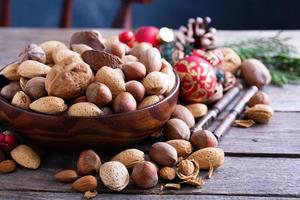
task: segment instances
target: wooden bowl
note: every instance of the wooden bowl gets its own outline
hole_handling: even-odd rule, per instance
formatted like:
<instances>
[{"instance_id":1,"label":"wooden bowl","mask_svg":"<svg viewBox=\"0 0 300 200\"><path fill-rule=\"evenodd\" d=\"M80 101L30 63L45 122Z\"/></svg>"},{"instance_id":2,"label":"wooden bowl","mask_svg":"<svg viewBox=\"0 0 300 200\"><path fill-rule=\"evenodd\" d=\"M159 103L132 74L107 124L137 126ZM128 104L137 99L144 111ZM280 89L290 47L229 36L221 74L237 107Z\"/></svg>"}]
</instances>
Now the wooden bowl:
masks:
<instances>
[{"instance_id":1,"label":"wooden bowl","mask_svg":"<svg viewBox=\"0 0 300 200\"><path fill-rule=\"evenodd\" d=\"M177 102L180 82L178 76L176 76L176 82L175 86L169 95L161 101L146 108L127 113L109 115L98 117L70 117L65 114L57 115L48 115L22 109L11 104L7 100L0 96L0 119L21 135L41 145L62 149L78 150L86 148L104 149L115 148L121 148L140 141L161 130L164 124L170 117L175 108ZM9 82L1 75L0 82L0 89Z\"/></svg>"}]
</instances>

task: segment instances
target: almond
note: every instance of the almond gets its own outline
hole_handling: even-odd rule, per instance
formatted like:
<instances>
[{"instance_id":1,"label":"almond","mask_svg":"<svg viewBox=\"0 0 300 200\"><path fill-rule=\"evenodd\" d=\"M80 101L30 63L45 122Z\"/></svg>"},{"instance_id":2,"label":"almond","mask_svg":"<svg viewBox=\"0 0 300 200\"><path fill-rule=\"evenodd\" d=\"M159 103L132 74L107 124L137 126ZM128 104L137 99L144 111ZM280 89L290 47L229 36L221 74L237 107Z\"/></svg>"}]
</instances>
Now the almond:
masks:
<instances>
[{"instance_id":1,"label":"almond","mask_svg":"<svg viewBox=\"0 0 300 200\"><path fill-rule=\"evenodd\" d=\"M30 60L26 60L20 64L18 68L18 72L22 77L31 78L40 76L45 77L47 74L51 69L49 66L36 61Z\"/></svg>"},{"instance_id":2,"label":"almond","mask_svg":"<svg viewBox=\"0 0 300 200\"><path fill-rule=\"evenodd\" d=\"M5 160L1 162L0 163L0 173L8 173L12 172L16 170L16 163L12 160Z\"/></svg>"},{"instance_id":3,"label":"almond","mask_svg":"<svg viewBox=\"0 0 300 200\"><path fill-rule=\"evenodd\" d=\"M150 73L154 71L160 71L161 67L161 56L159 50L156 48L150 48L142 52L140 58L140 62L141 62L145 65L147 73Z\"/></svg>"},{"instance_id":4,"label":"almond","mask_svg":"<svg viewBox=\"0 0 300 200\"><path fill-rule=\"evenodd\" d=\"M86 176L84 176L78 179L74 182L73 181L72 188L75 190L81 192L91 191L97 188L98 182L97 184L97 180L94 176L88 175Z\"/></svg>"},{"instance_id":5,"label":"almond","mask_svg":"<svg viewBox=\"0 0 300 200\"><path fill-rule=\"evenodd\" d=\"M37 169L40 165L40 158L38 154L30 147L26 145L20 145L16 147L10 152L11 156L17 163L26 168L33 169Z\"/></svg>"},{"instance_id":6,"label":"almond","mask_svg":"<svg viewBox=\"0 0 300 200\"><path fill-rule=\"evenodd\" d=\"M177 139L173 140L170 140L166 142L176 149L178 156L179 157L184 157L184 158L191 154L193 152L193 148L192 144L188 141L181 139Z\"/></svg>"},{"instance_id":7,"label":"almond","mask_svg":"<svg viewBox=\"0 0 300 200\"><path fill-rule=\"evenodd\" d=\"M29 105L29 108L37 112L48 114L58 114L65 111L67 109L67 105L65 104L64 100L58 97L50 96L46 96L48 97L43 97L36 100Z\"/></svg>"},{"instance_id":8,"label":"almond","mask_svg":"<svg viewBox=\"0 0 300 200\"><path fill-rule=\"evenodd\" d=\"M150 95L152 96L148 96L144 98L138 106L138 109L141 109L152 105L160 101L160 100L159 96L155 95Z\"/></svg>"},{"instance_id":9,"label":"almond","mask_svg":"<svg viewBox=\"0 0 300 200\"><path fill-rule=\"evenodd\" d=\"M102 112L95 104L88 102L81 102L74 104L69 108L68 113L69 116L75 116L80 117L78 116L86 117L99 116L103 113Z\"/></svg>"},{"instance_id":10,"label":"almond","mask_svg":"<svg viewBox=\"0 0 300 200\"><path fill-rule=\"evenodd\" d=\"M104 84L109 88L113 96L114 97L115 97L120 93L125 91L126 90L125 86L125 82L122 76L113 69L109 67L105 66L98 70L98 71L96 75L96 81Z\"/></svg>"},{"instance_id":11,"label":"almond","mask_svg":"<svg viewBox=\"0 0 300 200\"><path fill-rule=\"evenodd\" d=\"M136 163L143 162L144 160L144 152L141 151L137 149L128 149L121 152L112 158L112 161L118 161L122 163L127 167L125 168L132 168Z\"/></svg>"},{"instance_id":12,"label":"almond","mask_svg":"<svg viewBox=\"0 0 300 200\"><path fill-rule=\"evenodd\" d=\"M185 106L177 104L174 111L171 116L173 118L177 118L182 120L186 123L189 128L192 128L195 124L195 120L193 115Z\"/></svg>"},{"instance_id":13,"label":"almond","mask_svg":"<svg viewBox=\"0 0 300 200\"><path fill-rule=\"evenodd\" d=\"M207 105L200 103L196 103L187 105L186 104L186 108L191 112L194 117L195 118L199 118L205 115L206 115L206 114L208 110Z\"/></svg>"},{"instance_id":14,"label":"almond","mask_svg":"<svg viewBox=\"0 0 300 200\"><path fill-rule=\"evenodd\" d=\"M143 79L143 84L145 88L146 93L148 94L152 94L159 95L163 94L167 91L168 87L168 76L165 74L161 72L154 71L150 73Z\"/></svg>"},{"instance_id":15,"label":"almond","mask_svg":"<svg viewBox=\"0 0 300 200\"><path fill-rule=\"evenodd\" d=\"M79 174L85 175L89 174L93 174L99 171L99 170L101 163L100 157L97 154L97 153L90 149L88 150L84 150L84 151L80 153L77 163L77 170Z\"/></svg>"},{"instance_id":16,"label":"almond","mask_svg":"<svg viewBox=\"0 0 300 200\"><path fill-rule=\"evenodd\" d=\"M274 112L272 108L270 106L262 104L257 104L254 106L246 109L245 114L246 117L253 120L258 123L267 123L272 119Z\"/></svg>"},{"instance_id":17,"label":"almond","mask_svg":"<svg viewBox=\"0 0 300 200\"><path fill-rule=\"evenodd\" d=\"M54 175L54 179L57 181L62 182L71 182L75 181L78 177L78 175L76 171L74 170L63 170L58 172Z\"/></svg>"},{"instance_id":18,"label":"almond","mask_svg":"<svg viewBox=\"0 0 300 200\"><path fill-rule=\"evenodd\" d=\"M210 169L210 167L216 168L221 166L224 162L224 152L222 149L213 147L209 147L201 149L197 151L196 151L190 155L187 159L194 159L198 164L201 170L202 169Z\"/></svg>"},{"instance_id":19,"label":"almond","mask_svg":"<svg viewBox=\"0 0 300 200\"><path fill-rule=\"evenodd\" d=\"M11 104L24 109L29 109L29 104L30 106L31 101L28 95L27 95L22 91L18 91L14 96L11 102Z\"/></svg>"},{"instance_id":20,"label":"almond","mask_svg":"<svg viewBox=\"0 0 300 200\"><path fill-rule=\"evenodd\" d=\"M55 64L56 62L56 64L60 62L69 57L74 56L78 58L80 61L81 57L80 59L80 54L79 54L76 52L72 51L68 49L57 49L57 50L55 49L52 54L53 60Z\"/></svg>"},{"instance_id":21,"label":"almond","mask_svg":"<svg viewBox=\"0 0 300 200\"><path fill-rule=\"evenodd\" d=\"M4 68L1 72L0 75L2 75L6 78L11 81L18 81L20 78L20 73L19 75L18 70L19 65L18 63L15 63L11 64L5 67Z\"/></svg>"}]
</instances>

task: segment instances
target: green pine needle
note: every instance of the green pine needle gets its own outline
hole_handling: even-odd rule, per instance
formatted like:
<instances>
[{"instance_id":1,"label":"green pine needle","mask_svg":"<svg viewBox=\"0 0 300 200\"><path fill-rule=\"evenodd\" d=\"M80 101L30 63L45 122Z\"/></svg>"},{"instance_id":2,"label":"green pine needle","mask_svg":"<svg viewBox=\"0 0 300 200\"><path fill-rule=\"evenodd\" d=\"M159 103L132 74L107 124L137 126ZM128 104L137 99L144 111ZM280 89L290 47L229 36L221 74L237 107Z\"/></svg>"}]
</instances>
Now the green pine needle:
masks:
<instances>
[{"instance_id":1,"label":"green pine needle","mask_svg":"<svg viewBox=\"0 0 300 200\"><path fill-rule=\"evenodd\" d=\"M269 68L272 78L272 83L276 85L282 85L290 83L300 84L300 57L296 57L297 52L295 47L287 43L290 38L282 38L278 35L273 37L253 38L248 39L236 42L230 43L224 45L233 49L238 53L242 60L253 58L260 60Z\"/></svg>"}]
</instances>

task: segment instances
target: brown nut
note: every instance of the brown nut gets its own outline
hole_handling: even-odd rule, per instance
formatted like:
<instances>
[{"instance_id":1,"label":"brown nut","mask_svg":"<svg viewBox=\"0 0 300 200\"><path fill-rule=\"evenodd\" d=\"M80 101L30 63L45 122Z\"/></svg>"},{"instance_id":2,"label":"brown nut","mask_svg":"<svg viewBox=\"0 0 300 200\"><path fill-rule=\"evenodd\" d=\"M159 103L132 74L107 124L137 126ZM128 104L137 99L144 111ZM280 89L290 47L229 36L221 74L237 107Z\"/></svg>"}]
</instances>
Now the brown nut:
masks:
<instances>
[{"instance_id":1,"label":"brown nut","mask_svg":"<svg viewBox=\"0 0 300 200\"><path fill-rule=\"evenodd\" d=\"M116 113L123 113L132 111L136 110L137 106L136 100L134 98L130 93L126 92L122 92L114 99L113 104L113 111Z\"/></svg>"},{"instance_id":2,"label":"brown nut","mask_svg":"<svg viewBox=\"0 0 300 200\"><path fill-rule=\"evenodd\" d=\"M68 183L69 182L73 182L79 177L76 171L74 170L62 170L54 174L54 178L56 181Z\"/></svg>"},{"instance_id":3,"label":"brown nut","mask_svg":"<svg viewBox=\"0 0 300 200\"><path fill-rule=\"evenodd\" d=\"M195 118L199 118L205 115L206 115L206 114L208 110L207 105L200 103L196 103L187 105L186 104L186 108L191 112L194 117Z\"/></svg>"},{"instance_id":4,"label":"brown nut","mask_svg":"<svg viewBox=\"0 0 300 200\"><path fill-rule=\"evenodd\" d=\"M142 83L141 83L137 81L134 80L126 82L125 86L126 88L126 92L129 92L134 97L137 102L140 102L144 97L145 93L145 89Z\"/></svg>"},{"instance_id":5,"label":"brown nut","mask_svg":"<svg viewBox=\"0 0 300 200\"><path fill-rule=\"evenodd\" d=\"M50 41L46 41L41 44L40 45L41 49L42 48L46 55L46 63L49 64L54 63L52 56L52 53L54 49L58 46L60 46L61 49L67 49L66 45L59 41L55 41L54 40Z\"/></svg>"},{"instance_id":6,"label":"brown nut","mask_svg":"<svg viewBox=\"0 0 300 200\"><path fill-rule=\"evenodd\" d=\"M137 149L128 149L121 152L112 158L112 161L118 161L122 163L127 167L125 168L131 168L136 164L144 161L144 152L141 151Z\"/></svg>"},{"instance_id":7,"label":"brown nut","mask_svg":"<svg viewBox=\"0 0 300 200\"><path fill-rule=\"evenodd\" d=\"M200 149L208 147L216 147L218 146L218 142L216 138L213 133L207 130L201 130L192 134L191 138L191 142L193 145L197 150Z\"/></svg>"},{"instance_id":8,"label":"brown nut","mask_svg":"<svg viewBox=\"0 0 300 200\"><path fill-rule=\"evenodd\" d=\"M154 144L153 144L150 149L149 151L149 155L152 160L159 164L163 166L170 166L170 167L174 166L177 162L177 153L176 149L167 143L165 142L158 142Z\"/></svg>"},{"instance_id":9,"label":"brown nut","mask_svg":"<svg viewBox=\"0 0 300 200\"><path fill-rule=\"evenodd\" d=\"M128 62L124 64L122 70L123 68L124 75L125 73L126 80L140 80L144 78L146 74L146 69L144 65L142 63L138 62Z\"/></svg>"},{"instance_id":10,"label":"brown nut","mask_svg":"<svg viewBox=\"0 0 300 200\"><path fill-rule=\"evenodd\" d=\"M47 92L45 88L45 80L47 80L43 77L36 77L31 79L26 83L25 90L26 94L27 94L33 99L37 99L42 97L47 96Z\"/></svg>"},{"instance_id":11,"label":"brown nut","mask_svg":"<svg viewBox=\"0 0 300 200\"><path fill-rule=\"evenodd\" d=\"M126 45L120 42L113 42L113 43L109 45L109 49L106 49L104 50L114 55L120 57L118 58L123 58L121 57L125 56L126 50Z\"/></svg>"},{"instance_id":12,"label":"brown nut","mask_svg":"<svg viewBox=\"0 0 300 200\"><path fill-rule=\"evenodd\" d=\"M198 176L200 169L198 163L194 160L189 160L188 159L180 161L178 165L177 166L176 173L180 179L185 180L194 179Z\"/></svg>"},{"instance_id":13,"label":"brown nut","mask_svg":"<svg viewBox=\"0 0 300 200\"><path fill-rule=\"evenodd\" d=\"M137 58L141 58L140 57L142 53L143 52L153 47L152 46L150 43L142 42L143 43L139 43L134 46L130 51L129 53Z\"/></svg>"},{"instance_id":14,"label":"brown nut","mask_svg":"<svg viewBox=\"0 0 300 200\"><path fill-rule=\"evenodd\" d=\"M112 95L109 89L106 85L103 84L98 82L94 82L89 85L86 91L86 97L88 101L93 103L97 105L98 106L104 106L111 102L112 100Z\"/></svg>"},{"instance_id":15,"label":"brown nut","mask_svg":"<svg viewBox=\"0 0 300 200\"><path fill-rule=\"evenodd\" d=\"M71 103L74 104L82 102L88 102L87 97L85 96L79 96L81 97L78 97Z\"/></svg>"},{"instance_id":16,"label":"brown nut","mask_svg":"<svg viewBox=\"0 0 300 200\"><path fill-rule=\"evenodd\" d=\"M198 164L201 170L202 169L210 169L210 167L216 168L221 166L224 162L225 157L224 156L224 152L222 149L213 147L208 147L196 151L190 155L187 159L191 160L194 159Z\"/></svg>"},{"instance_id":17,"label":"brown nut","mask_svg":"<svg viewBox=\"0 0 300 200\"><path fill-rule=\"evenodd\" d=\"M97 180L94 176L88 175L86 176L84 176L78 179L74 182L73 181L72 188L77 191L82 192L92 191L92 190L96 189L97 185L98 185Z\"/></svg>"},{"instance_id":18,"label":"brown nut","mask_svg":"<svg viewBox=\"0 0 300 200\"><path fill-rule=\"evenodd\" d=\"M77 53L68 49L61 49L58 47L54 49L52 53L53 60L55 64L62 62L63 60L69 57L76 57L78 61L79 60L82 61L80 56L81 55Z\"/></svg>"},{"instance_id":19,"label":"brown nut","mask_svg":"<svg viewBox=\"0 0 300 200\"><path fill-rule=\"evenodd\" d=\"M261 91L257 91L259 92L255 92L257 93L253 96L252 97L249 101L248 104L249 107L252 107L258 104L262 104L269 105L270 103L270 101L267 94Z\"/></svg>"},{"instance_id":20,"label":"brown nut","mask_svg":"<svg viewBox=\"0 0 300 200\"><path fill-rule=\"evenodd\" d=\"M40 158L38 154L30 147L26 145L20 145L16 147L10 152L11 157L17 162L17 163L26 168L33 169L37 169L40 165Z\"/></svg>"},{"instance_id":21,"label":"brown nut","mask_svg":"<svg viewBox=\"0 0 300 200\"><path fill-rule=\"evenodd\" d=\"M84 44L98 51L101 51L105 49L104 45L101 40L102 39L102 35L99 32L95 31L91 30L93 31L78 31L72 34L70 41L70 46L72 46L74 44Z\"/></svg>"},{"instance_id":22,"label":"brown nut","mask_svg":"<svg viewBox=\"0 0 300 200\"><path fill-rule=\"evenodd\" d=\"M169 120L168 121L164 127L164 132L167 138L170 139L180 139L189 140L190 138L190 130L186 123L180 119L174 118Z\"/></svg>"},{"instance_id":23,"label":"brown nut","mask_svg":"<svg viewBox=\"0 0 300 200\"><path fill-rule=\"evenodd\" d=\"M176 172L174 168L170 167L164 167L160 169L159 172L159 176L163 179L169 181L173 180L173 178L174 180L176 176Z\"/></svg>"},{"instance_id":24,"label":"brown nut","mask_svg":"<svg viewBox=\"0 0 300 200\"><path fill-rule=\"evenodd\" d=\"M269 71L265 65L261 62L259 60L253 59L247 59L246 61L245 59L241 65L241 75L246 83L249 85L254 85L260 88L264 86L269 84L271 80L271 76Z\"/></svg>"},{"instance_id":25,"label":"brown nut","mask_svg":"<svg viewBox=\"0 0 300 200\"><path fill-rule=\"evenodd\" d=\"M137 62L138 60L139 59L132 55L124 55L126 56L122 57L122 61L125 65L127 62Z\"/></svg>"},{"instance_id":26,"label":"brown nut","mask_svg":"<svg viewBox=\"0 0 300 200\"><path fill-rule=\"evenodd\" d=\"M171 118L177 118L182 120L186 123L189 128L193 127L195 124L195 120L193 115L185 106L177 104L174 111L171 116Z\"/></svg>"},{"instance_id":27,"label":"brown nut","mask_svg":"<svg viewBox=\"0 0 300 200\"><path fill-rule=\"evenodd\" d=\"M26 60L20 64L18 68L18 72L22 77L31 78L38 77L40 76L45 77L51 69L49 66L39 62L32 60Z\"/></svg>"},{"instance_id":28,"label":"brown nut","mask_svg":"<svg viewBox=\"0 0 300 200\"><path fill-rule=\"evenodd\" d=\"M90 83L94 80L94 76L92 71L90 67L85 63L80 61L75 57L70 57L65 59L61 62L53 66L51 70L47 75L45 83L45 88L49 95L59 97L65 99L71 99L76 97L84 93Z\"/></svg>"},{"instance_id":29,"label":"brown nut","mask_svg":"<svg viewBox=\"0 0 300 200\"><path fill-rule=\"evenodd\" d=\"M0 161L0 173L10 173L16 170L16 163L12 160L3 160L5 161Z\"/></svg>"},{"instance_id":30,"label":"brown nut","mask_svg":"<svg viewBox=\"0 0 300 200\"><path fill-rule=\"evenodd\" d=\"M93 49L89 46L84 44L74 44L72 45L71 46L72 50L77 53L81 55L82 53L88 50L92 50Z\"/></svg>"},{"instance_id":31,"label":"brown nut","mask_svg":"<svg viewBox=\"0 0 300 200\"><path fill-rule=\"evenodd\" d=\"M150 95L152 96L148 96L143 99L138 106L138 109L141 109L152 105L159 102L160 100L159 96L155 95Z\"/></svg>"},{"instance_id":32,"label":"brown nut","mask_svg":"<svg viewBox=\"0 0 300 200\"><path fill-rule=\"evenodd\" d=\"M176 149L178 157L182 157L184 158L191 154L193 152L193 148L192 144L188 141L181 139L177 139L173 140L170 140L166 142Z\"/></svg>"},{"instance_id":33,"label":"brown nut","mask_svg":"<svg viewBox=\"0 0 300 200\"><path fill-rule=\"evenodd\" d=\"M30 98L22 91L18 91L14 96L11 102L11 104L24 109L29 109L29 106L31 102Z\"/></svg>"},{"instance_id":34,"label":"brown nut","mask_svg":"<svg viewBox=\"0 0 300 200\"><path fill-rule=\"evenodd\" d=\"M102 109L101 107L102 115L108 115L113 114L113 112L111 108L109 107L103 107Z\"/></svg>"},{"instance_id":35,"label":"brown nut","mask_svg":"<svg viewBox=\"0 0 300 200\"><path fill-rule=\"evenodd\" d=\"M141 162L134 165L133 170L131 176L132 179L134 184L140 188L145 189L151 188L158 184L158 178L156 166L152 163L148 161L144 161L146 162Z\"/></svg>"},{"instance_id":36,"label":"brown nut","mask_svg":"<svg viewBox=\"0 0 300 200\"><path fill-rule=\"evenodd\" d=\"M99 171L101 165L101 161L100 158L97 153L90 149L89 150L85 150L82 152L81 152L77 161L77 172L82 175L94 174L95 173Z\"/></svg>"},{"instance_id":37,"label":"brown nut","mask_svg":"<svg viewBox=\"0 0 300 200\"><path fill-rule=\"evenodd\" d=\"M47 97L43 97L36 100L29 105L29 108L37 112L48 114L58 114L65 111L67 109L67 105L65 104L64 100L58 97L50 96L45 96Z\"/></svg>"},{"instance_id":38,"label":"brown nut","mask_svg":"<svg viewBox=\"0 0 300 200\"><path fill-rule=\"evenodd\" d=\"M168 77L168 88L165 94L166 95L170 94L170 93L174 87L176 83L176 76L173 69L172 65L169 63L164 59L162 59L162 70L161 68L160 72L165 73Z\"/></svg>"},{"instance_id":39,"label":"brown nut","mask_svg":"<svg viewBox=\"0 0 300 200\"><path fill-rule=\"evenodd\" d=\"M13 82L11 82L7 85L2 88L0 94L1 92L1 96L8 100L12 100L12 99L16 93L17 92L22 90L20 86L20 83L17 81Z\"/></svg>"},{"instance_id":40,"label":"brown nut","mask_svg":"<svg viewBox=\"0 0 300 200\"><path fill-rule=\"evenodd\" d=\"M14 64L10 64L5 67L4 68L0 73L0 75L2 75L6 78L11 81L18 81L20 78L20 74L18 73L18 69L19 63L12 63Z\"/></svg>"},{"instance_id":41,"label":"brown nut","mask_svg":"<svg viewBox=\"0 0 300 200\"><path fill-rule=\"evenodd\" d=\"M245 114L246 117L253 120L258 123L267 123L272 119L274 112L272 108L270 106L262 104L257 104L254 106L246 109Z\"/></svg>"},{"instance_id":42,"label":"brown nut","mask_svg":"<svg viewBox=\"0 0 300 200\"><path fill-rule=\"evenodd\" d=\"M140 58L140 62L144 64L145 65L147 74L156 71L160 71L161 67L161 56L159 50L156 48L152 48L152 47L144 51L142 51Z\"/></svg>"},{"instance_id":43,"label":"brown nut","mask_svg":"<svg viewBox=\"0 0 300 200\"><path fill-rule=\"evenodd\" d=\"M217 64L217 68L218 68L224 71L224 72L228 72L227 71L232 73L235 74L239 68L241 64L241 60L237 53L234 50L230 48L222 47L224 48L218 48L219 51L221 51L224 57L221 63Z\"/></svg>"},{"instance_id":44,"label":"brown nut","mask_svg":"<svg viewBox=\"0 0 300 200\"><path fill-rule=\"evenodd\" d=\"M150 73L143 79L143 84L145 88L146 93L149 94L161 95L165 93L167 91L168 87L168 76L165 74L161 72L154 71Z\"/></svg>"},{"instance_id":45,"label":"brown nut","mask_svg":"<svg viewBox=\"0 0 300 200\"><path fill-rule=\"evenodd\" d=\"M71 105L68 111L68 115L70 116L79 117L95 117L100 116L102 115L102 111L94 104L89 102L81 102Z\"/></svg>"},{"instance_id":46,"label":"brown nut","mask_svg":"<svg viewBox=\"0 0 300 200\"><path fill-rule=\"evenodd\" d=\"M97 71L96 77L96 81L104 84L109 88L113 96L114 97L115 97L120 93L125 91L126 90L125 86L125 82L122 76L116 71L112 68L105 66L103 67Z\"/></svg>"},{"instance_id":47,"label":"brown nut","mask_svg":"<svg viewBox=\"0 0 300 200\"><path fill-rule=\"evenodd\" d=\"M44 51L41 47L36 44L32 44L26 45L21 51L19 55L19 61L20 63L27 60L33 60L37 61L41 63L46 63L46 55Z\"/></svg>"}]
</instances>

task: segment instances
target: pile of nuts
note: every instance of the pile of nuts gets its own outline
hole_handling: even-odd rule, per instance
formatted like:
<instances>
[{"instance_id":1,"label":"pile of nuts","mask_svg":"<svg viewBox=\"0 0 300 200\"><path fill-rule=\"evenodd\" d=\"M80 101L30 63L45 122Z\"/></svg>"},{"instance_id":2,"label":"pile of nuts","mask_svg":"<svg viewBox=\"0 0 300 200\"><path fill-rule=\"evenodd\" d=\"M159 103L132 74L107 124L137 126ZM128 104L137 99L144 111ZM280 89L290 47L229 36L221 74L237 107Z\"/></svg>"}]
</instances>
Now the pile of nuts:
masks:
<instances>
[{"instance_id":1,"label":"pile of nuts","mask_svg":"<svg viewBox=\"0 0 300 200\"><path fill-rule=\"evenodd\" d=\"M126 45L118 41L118 38L113 38L104 39L99 32L93 31L80 31L73 34L70 41L70 49L64 44L58 41L46 41L39 45L33 44L27 45L20 53L18 61L7 66L0 74L12 82L5 86L1 90L1 96L8 100L14 105L23 109L29 109L40 113L49 114L60 114L66 111L69 116L98 116L116 113L123 113L132 111L146 107L156 103L163 99L170 93L174 86L176 81L176 77L171 66L166 60L162 59L159 50L146 43L141 43L136 45L131 49Z\"/></svg>"}]
</instances>

